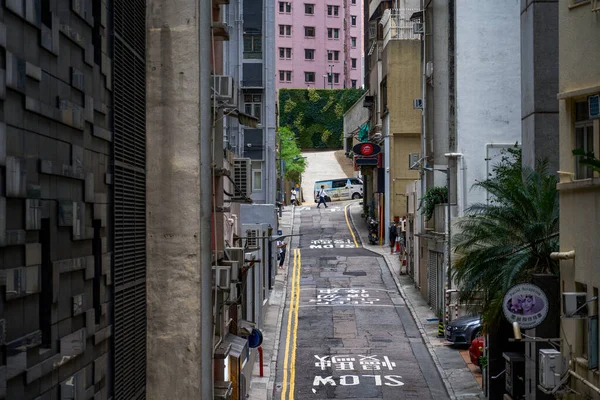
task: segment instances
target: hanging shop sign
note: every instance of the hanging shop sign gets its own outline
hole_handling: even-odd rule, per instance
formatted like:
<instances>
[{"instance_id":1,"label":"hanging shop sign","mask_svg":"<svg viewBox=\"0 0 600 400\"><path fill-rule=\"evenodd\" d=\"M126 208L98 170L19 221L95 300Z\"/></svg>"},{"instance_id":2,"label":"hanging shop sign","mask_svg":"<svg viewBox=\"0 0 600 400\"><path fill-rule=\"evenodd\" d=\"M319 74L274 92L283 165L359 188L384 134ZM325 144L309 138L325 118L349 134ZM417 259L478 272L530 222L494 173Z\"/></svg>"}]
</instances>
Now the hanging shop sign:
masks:
<instances>
[{"instance_id":1,"label":"hanging shop sign","mask_svg":"<svg viewBox=\"0 0 600 400\"><path fill-rule=\"evenodd\" d=\"M365 143L361 143L357 144L353 147L353 151L355 155L360 156L374 156L380 153L381 149L379 145L372 143L367 142Z\"/></svg>"},{"instance_id":2,"label":"hanging shop sign","mask_svg":"<svg viewBox=\"0 0 600 400\"><path fill-rule=\"evenodd\" d=\"M538 286L527 283L522 283L514 286L508 290L504 297L503 304L503 310L505 316L509 322L518 322L520 327L524 329L529 329L537 327L545 319L548 312L548 300L546 295Z\"/></svg>"}]
</instances>

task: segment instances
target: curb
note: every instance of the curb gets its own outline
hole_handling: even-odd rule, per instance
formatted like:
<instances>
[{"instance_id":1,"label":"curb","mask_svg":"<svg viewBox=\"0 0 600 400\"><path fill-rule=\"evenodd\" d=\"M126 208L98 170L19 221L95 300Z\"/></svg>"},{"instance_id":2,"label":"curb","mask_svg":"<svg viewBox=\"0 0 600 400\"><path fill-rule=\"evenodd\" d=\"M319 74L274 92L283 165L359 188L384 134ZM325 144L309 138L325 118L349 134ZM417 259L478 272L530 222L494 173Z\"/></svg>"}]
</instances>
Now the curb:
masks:
<instances>
[{"instance_id":1,"label":"curb","mask_svg":"<svg viewBox=\"0 0 600 400\"><path fill-rule=\"evenodd\" d=\"M270 374L267 383L267 400L273 400L274 386L276 377L277 367L276 369L279 349L279 344L281 333L281 328L287 295L288 277L287 273L285 273L283 278L282 303L283 310L278 313L277 321L275 329L275 336L274 340L275 344L270 363ZM292 212L290 228L290 233L293 234L294 226L295 206L292 206ZM291 252L287 251L286 254L289 264L289 259ZM290 250L291 248L291 242L294 237L291 237L290 244Z\"/></svg>"},{"instance_id":2,"label":"curb","mask_svg":"<svg viewBox=\"0 0 600 400\"><path fill-rule=\"evenodd\" d=\"M392 276L401 296L405 302L414 321L419 331L429 353L437 369L441 379L451 400L455 400L457 399L456 395L440 362L432 347L431 342L421 322L418 318L415 318L416 313L413 304L408 298L398 278L394 272L388 259L387 254L381 254L369 249L365 248L363 241L361 236L357 235L361 245L364 249L383 257L388 268ZM350 219L355 230L358 234L358 230L355 225L351 210L355 204L353 204L349 207L350 211Z\"/></svg>"}]
</instances>

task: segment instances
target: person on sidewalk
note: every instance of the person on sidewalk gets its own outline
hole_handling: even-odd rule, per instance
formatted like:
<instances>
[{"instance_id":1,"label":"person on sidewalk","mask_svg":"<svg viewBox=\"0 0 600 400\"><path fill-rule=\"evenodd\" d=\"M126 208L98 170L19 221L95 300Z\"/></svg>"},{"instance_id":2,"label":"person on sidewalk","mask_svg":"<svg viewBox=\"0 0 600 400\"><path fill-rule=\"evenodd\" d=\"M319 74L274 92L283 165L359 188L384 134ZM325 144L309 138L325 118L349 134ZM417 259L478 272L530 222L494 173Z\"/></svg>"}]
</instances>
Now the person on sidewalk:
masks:
<instances>
[{"instance_id":1,"label":"person on sidewalk","mask_svg":"<svg viewBox=\"0 0 600 400\"><path fill-rule=\"evenodd\" d=\"M276 244L279 252L278 256L279 264L279 268L283 270L283 264L285 259L286 251L287 244L283 238L281 238L277 240ZM282 236L282 231L278 231L278 235Z\"/></svg>"},{"instance_id":2,"label":"person on sidewalk","mask_svg":"<svg viewBox=\"0 0 600 400\"><path fill-rule=\"evenodd\" d=\"M318 208L320 208L320 204L324 204L325 208L329 208L328 207L326 203L326 197L327 195L324 189L324 185L321 185L321 188L319 194L319 201L317 207Z\"/></svg>"},{"instance_id":3,"label":"person on sidewalk","mask_svg":"<svg viewBox=\"0 0 600 400\"><path fill-rule=\"evenodd\" d=\"M397 222L394 221L391 225L390 227L389 234L389 242L391 253L389 254L394 254L398 232Z\"/></svg>"},{"instance_id":4,"label":"person on sidewalk","mask_svg":"<svg viewBox=\"0 0 600 400\"><path fill-rule=\"evenodd\" d=\"M297 198L296 191L295 189L291 189L290 201L293 206L297 206Z\"/></svg>"}]
</instances>

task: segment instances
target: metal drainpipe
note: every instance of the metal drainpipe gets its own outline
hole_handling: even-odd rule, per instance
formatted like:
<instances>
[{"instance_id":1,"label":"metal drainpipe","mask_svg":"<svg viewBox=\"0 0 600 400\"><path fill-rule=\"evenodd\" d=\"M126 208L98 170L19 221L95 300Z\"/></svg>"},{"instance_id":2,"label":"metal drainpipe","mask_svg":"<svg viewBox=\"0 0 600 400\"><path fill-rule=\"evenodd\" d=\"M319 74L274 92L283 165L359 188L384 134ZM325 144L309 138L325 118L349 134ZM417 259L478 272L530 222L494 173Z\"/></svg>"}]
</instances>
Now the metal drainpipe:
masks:
<instances>
[{"instance_id":1,"label":"metal drainpipe","mask_svg":"<svg viewBox=\"0 0 600 400\"><path fill-rule=\"evenodd\" d=\"M211 49L211 40L207 40L211 35L211 29L212 9L211 0L200 0L198 9L199 19L198 39L199 45L199 72L200 94L199 104L200 124L199 140L200 144L200 181L202 187L200 191L200 266L200 282L201 288L200 299L200 335L201 375L200 379L201 387L200 397L204 399L212 399L214 374L212 348L213 339L212 292L211 237L211 200L212 194L210 189L211 175L211 136L212 130L210 69Z\"/></svg>"}]
</instances>

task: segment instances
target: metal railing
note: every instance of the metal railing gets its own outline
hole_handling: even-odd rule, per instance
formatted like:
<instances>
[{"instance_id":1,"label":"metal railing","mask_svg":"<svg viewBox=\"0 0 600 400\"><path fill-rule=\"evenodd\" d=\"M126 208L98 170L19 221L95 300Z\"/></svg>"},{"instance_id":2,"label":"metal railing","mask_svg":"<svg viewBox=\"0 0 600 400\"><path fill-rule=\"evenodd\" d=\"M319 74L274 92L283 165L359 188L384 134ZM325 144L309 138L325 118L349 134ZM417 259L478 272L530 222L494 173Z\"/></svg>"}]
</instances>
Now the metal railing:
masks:
<instances>
[{"instance_id":1,"label":"metal railing","mask_svg":"<svg viewBox=\"0 0 600 400\"><path fill-rule=\"evenodd\" d=\"M419 11L418 9L407 9L391 9L385 10L384 14L380 22L383 26L383 36L384 40L383 47L385 48L389 40L421 40L420 34L414 32L415 22L409 20L413 13Z\"/></svg>"}]
</instances>

